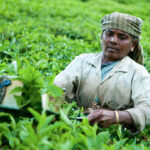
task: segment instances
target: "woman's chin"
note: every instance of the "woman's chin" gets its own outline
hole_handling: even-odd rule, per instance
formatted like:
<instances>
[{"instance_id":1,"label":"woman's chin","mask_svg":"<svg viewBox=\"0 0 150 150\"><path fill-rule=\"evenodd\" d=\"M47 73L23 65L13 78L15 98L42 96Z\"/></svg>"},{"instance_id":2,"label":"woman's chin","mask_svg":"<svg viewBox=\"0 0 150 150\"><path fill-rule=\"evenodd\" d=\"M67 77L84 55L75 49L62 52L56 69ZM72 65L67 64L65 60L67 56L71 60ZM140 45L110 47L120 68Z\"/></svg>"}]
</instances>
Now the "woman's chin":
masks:
<instances>
[{"instance_id":1,"label":"woman's chin","mask_svg":"<svg viewBox=\"0 0 150 150\"><path fill-rule=\"evenodd\" d=\"M115 53L111 53L109 52L105 54L105 58L110 61L116 61L120 60L120 57Z\"/></svg>"}]
</instances>

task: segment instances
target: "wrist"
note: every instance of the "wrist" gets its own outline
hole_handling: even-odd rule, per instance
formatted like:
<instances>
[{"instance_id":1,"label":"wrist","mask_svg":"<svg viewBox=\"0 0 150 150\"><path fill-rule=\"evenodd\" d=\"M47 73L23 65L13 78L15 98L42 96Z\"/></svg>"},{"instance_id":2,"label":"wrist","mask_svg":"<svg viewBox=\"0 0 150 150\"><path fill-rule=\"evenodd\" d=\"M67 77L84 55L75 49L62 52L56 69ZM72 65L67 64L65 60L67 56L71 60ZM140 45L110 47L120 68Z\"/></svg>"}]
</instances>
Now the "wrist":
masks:
<instances>
[{"instance_id":1,"label":"wrist","mask_svg":"<svg viewBox=\"0 0 150 150\"><path fill-rule=\"evenodd\" d=\"M117 111L119 116L119 123L122 124L132 124L133 122L132 118L128 112L124 111Z\"/></svg>"},{"instance_id":2,"label":"wrist","mask_svg":"<svg viewBox=\"0 0 150 150\"><path fill-rule=\"evenodd\" d=\"M115 115L115 124L119 124L120 122L119 114L118 111L114 111Z\"/></svg>"}]
</instances>

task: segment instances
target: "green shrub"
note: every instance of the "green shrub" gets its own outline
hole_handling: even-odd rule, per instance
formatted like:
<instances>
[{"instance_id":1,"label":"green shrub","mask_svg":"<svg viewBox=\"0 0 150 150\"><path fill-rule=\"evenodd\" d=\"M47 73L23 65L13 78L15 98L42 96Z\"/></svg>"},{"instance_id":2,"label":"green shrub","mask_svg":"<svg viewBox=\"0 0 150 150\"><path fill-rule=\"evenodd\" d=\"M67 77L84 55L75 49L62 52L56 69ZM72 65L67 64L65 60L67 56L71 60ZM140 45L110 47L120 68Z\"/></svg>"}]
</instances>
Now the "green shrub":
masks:
<instances>
[{"instance_id":1,"label":"green shrub","mask_svg":"<svg viewBox=\"0 0 150 150\"><path fill-rule=\"evenodd\" d=\"M21 108L27 109L27 107L31 107L28 111L33 115L29 118L15 118L10 114L0 113L0 119L7 116L7 120L0 121L0 145L1 149L44 149L71 150L82 149L97 150L101 149L106 150L112 150L149 149L150 146L149 141L149 133L150 131L149 126L141 133L134 136L129 134L129 133L126 129L122 129L121 126L112 126L107 129L100 128L96 125L92 127L85 118L82 122L74 120L70 120L67 116L75 117L79 115L83 115L83 109L78 107L73 103L69 104L65 102L62 95L62 91L52 84L55 76L57 74L62 70L78 55L82 53L95 52L101 51L99 44L101 30L100 25L100 19L105 15L112 12L122 12L131 14L142 18L144 22L142 29L142 38L141 43L143 46L145 57L145 62L144 64L148 71L150 71L150 62L149 57L150 51L149 10L150 4L148 0L137 1L133 0L117 0L113 1L109 0L56 0L1 0L0 5L0 62L0 73L3 74L16 75L24 84L23 88L15 89L11 92L22 91L22 97L16 97L18 104ZM41 95L44 93L48 93L53 101L49 107L56 112L55 105L58 111L60 110L61 117L56 121L55 116L47 116L46 113L41 111ZM14 67L16 63L18 67Z\"/></svg>"}]
</instances>

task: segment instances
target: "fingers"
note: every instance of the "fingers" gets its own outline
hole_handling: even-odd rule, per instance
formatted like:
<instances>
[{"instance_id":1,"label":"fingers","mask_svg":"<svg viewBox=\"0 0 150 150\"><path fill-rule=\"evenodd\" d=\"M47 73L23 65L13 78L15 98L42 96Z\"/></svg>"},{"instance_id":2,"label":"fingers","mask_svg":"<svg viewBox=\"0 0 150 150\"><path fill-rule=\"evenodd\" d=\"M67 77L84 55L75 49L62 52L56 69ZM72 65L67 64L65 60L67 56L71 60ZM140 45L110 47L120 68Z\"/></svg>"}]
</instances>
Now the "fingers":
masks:
<instances>
[{"instance_id":1,"label":"fingers","mask_svg":"<svg viewBox=\"0 0 150 150\"><path fill-rule=\"evenodd\" d=\"M97 114L99 113L100 114L99 117L95 118L97 119L89 120L89 121L91 125L94 125L95 123L99 124L97 125L101 127L106 127L107 125L107 123L104 117L103 116L102 112L100 113L99 111Z\"/></svg>"},{"instance_id":2,"label":"fingers","mask_svg":"<svg viewBox=\"0 0 150 150\"><path fill-rule=\"evenodd\" d=\"M100 118L101 115L103 110L99 109L95 111L94 111L88 115L88 119L91 123L92 120L96 120L96 119Z\"/></svg>"},{"instance_id":3,"label":"fingers","mask_svg":"<svg viewBox=\"0 0 150 150\"><path fill-rule=\"evenodd\" d=\"M105 128L110 126L111 124L105 120L99 120L98 122L97 120L98 126Z\"/></svg>"},{"instance_id":4,"label":"fingers","mask_svg":"<svg viewBox=\"0 0 150 150\"><path fill-rule=\"evenodd\" d=\"M114 115L114 111L101 109L99 109L89 114L88 119L91 125L95 125L93 124L98 123L99 126L102 127L108 127L112 124L114 123L115 116Z\"/></svg>"}]
</instances>

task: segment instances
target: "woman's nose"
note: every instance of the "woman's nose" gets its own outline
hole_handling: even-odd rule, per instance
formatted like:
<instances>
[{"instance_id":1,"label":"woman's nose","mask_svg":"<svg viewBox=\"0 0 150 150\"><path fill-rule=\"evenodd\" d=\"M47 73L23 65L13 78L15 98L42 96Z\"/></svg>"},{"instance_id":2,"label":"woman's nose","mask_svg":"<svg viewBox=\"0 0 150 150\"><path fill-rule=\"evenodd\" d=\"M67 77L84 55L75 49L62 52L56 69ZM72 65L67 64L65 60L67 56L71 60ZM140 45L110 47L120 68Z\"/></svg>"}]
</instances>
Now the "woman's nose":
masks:
<instances>
[{"instance_id":1,"label":"woman's nose","mask_svg":"<svg viewBox=\"0 0 150 150\"><path fill-rule=\"evenodd\" d=\"M113 35L115 36L113 36L110 38L110 42L113 43L117 44L118 43L118 39L117 36Z\"/></svg>"}]
</instances>

